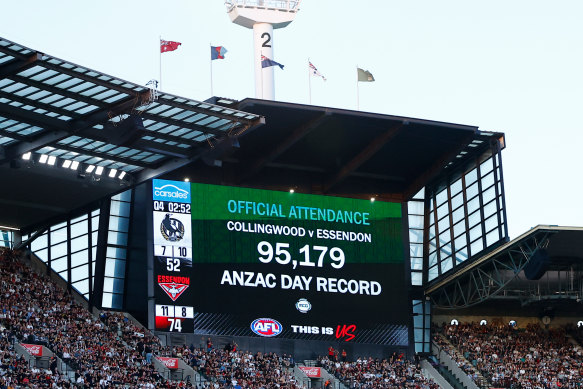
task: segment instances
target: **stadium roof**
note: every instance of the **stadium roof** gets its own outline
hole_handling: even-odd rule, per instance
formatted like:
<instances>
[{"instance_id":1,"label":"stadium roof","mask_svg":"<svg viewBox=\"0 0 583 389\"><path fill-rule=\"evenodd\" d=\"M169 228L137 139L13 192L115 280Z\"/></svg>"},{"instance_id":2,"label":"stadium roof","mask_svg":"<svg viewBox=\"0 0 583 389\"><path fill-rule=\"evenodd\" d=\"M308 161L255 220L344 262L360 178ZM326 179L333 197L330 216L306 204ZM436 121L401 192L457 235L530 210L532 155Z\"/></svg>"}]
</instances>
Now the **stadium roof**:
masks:
<instances>
[{"instance_id":1,"label":"stadium roof","mask_svg":"<svg viewBox=\"0 0 583 389\"><path fill-rule=\"evenodd\" d=\"M195 160L224 141L235 138L251 128L265 122L261 116L159 92L155 89L125 81L48 55L0 38L0 173L4 189L0 197L0 225L21 227L67 212L91 201L134 185Z\"/></svg>"},{"instance_id":2,"label":"stadium roof","mask_svg":"<svg viewBox=\"0 0 583 389\"><path fill-rule=\"evenodd\" d=\"M267 117L265 125L248 132L239 138L240 146L223 155L215 155L217 163L198 163L175 171L166 177L177 179L188 178L206 182L285 190L292 187L303 192L356 197L375 197L391 201L406 201L438 176L475 159L491 149L491 142L503 141L504 133L479 131L477 127L373 113L255 99L236 101L223 98L213 98L217 104L250 112ZM217 165L221 165L221 173L217 174Z\"/></svg>"},{"instance_id":3,"label":"stadium roof","mask_svg":"<svg viewBox=\"0 0 583 389\"><path fill-rule=\"evenodd\" d=\"M583 297L583 227L567 227L540 225L531 229L513 240L502 245L480 258L459 268L430 284L426 289L426 294L430 296L436 308L449 309L456 309L472 307L490 300L508 300L519 301L523 305L541 302L564 300L579 302Z\"/></svg>"},{"instance_id":4,"label":"stadium roof","mask_svg":"<svg viewBox=\"0 0 583 389\"><path fill-rule=\"evenodd\" d=\"M491 142L504 142L503 133L479 131L478 127L340 109L253 99L238 101L216 97L203 102L182 98L129 82L65 61L0 38L0 176L6 189L0 192L0 225L15 227L32 227L63 216L83 206L157 176L221 184L286 190L291 187L304 192L356 197L374 196L387 201L406 201L437 177L475 160L491 150Z\"/></svg>"}]
</instances>

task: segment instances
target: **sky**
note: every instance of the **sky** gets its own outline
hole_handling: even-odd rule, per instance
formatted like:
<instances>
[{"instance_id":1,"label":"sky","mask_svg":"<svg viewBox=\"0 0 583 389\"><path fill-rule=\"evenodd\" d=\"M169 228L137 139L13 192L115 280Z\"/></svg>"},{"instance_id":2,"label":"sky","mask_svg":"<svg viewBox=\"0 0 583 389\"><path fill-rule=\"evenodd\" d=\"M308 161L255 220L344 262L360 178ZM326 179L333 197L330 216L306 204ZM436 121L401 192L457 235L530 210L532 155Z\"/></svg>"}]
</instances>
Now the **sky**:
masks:
<instances>
[{"instance_id":1,"label":"sky","mask_svg":"<svg viewBox=\"0 0 583 389\"><path fill-rule=\"evenodd\" d=\"M307 104L309 100L307 63L308 57L328 81L312 78L312 104L356 110L356 66L369 70L375 77L375 82L360 84L360 109L364 111L479 126L480 130L505 132L507 146L503 153L503 164L509 232L512 239L539 224L583 227L583 121L578 115L583 109L583 0L538 1L368 0L355 1L303 0L295 20L287 27L275 30L273 39L274 59L285 65L284 70L275 69L275 98L279 101ZM226 60L213 61L213 95L237 99L254 97L253 42L252 30L231 23L223 1L217 0L102 0L98 1L56 0L3 1L1 11L0 36L36 50L139 84L160 78L159 38L181 42L179 49L162 55L162 90L197 100L210 98L210 44L227 48Z\"/></svg>"}]
</instances>

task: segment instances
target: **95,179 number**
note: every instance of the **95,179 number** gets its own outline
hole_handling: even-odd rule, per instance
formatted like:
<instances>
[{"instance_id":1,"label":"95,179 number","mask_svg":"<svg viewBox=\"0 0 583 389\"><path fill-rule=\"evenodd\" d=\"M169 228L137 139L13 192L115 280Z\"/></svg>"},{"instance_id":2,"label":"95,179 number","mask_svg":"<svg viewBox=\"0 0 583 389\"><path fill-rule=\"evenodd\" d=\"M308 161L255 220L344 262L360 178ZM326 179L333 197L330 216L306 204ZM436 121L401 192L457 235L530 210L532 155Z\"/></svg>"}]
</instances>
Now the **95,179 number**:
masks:
<instances>
[{"instance_id":1,"label":"95,179 number","mask_svg":"<svg viewBox=\"0 0 583 389\"><path fill-rule=\"evenodd\" d=\"M275 243L275 248L270 242L262 241L257 244L257 250L260 255L258 258L260 262L267 264L273 260L282 265L286 265L291 263L295 270L297 266L312 267L323 267L326 259L332 260L330 264L333 268L338 269L342 268L345 263L345 255L342 249L335 247L329 248L325 246L314 246L306 245L299 249L299 254L303 255L302 262L292 258L289 249L289 243Z\"/></svg>"}]
</instances>

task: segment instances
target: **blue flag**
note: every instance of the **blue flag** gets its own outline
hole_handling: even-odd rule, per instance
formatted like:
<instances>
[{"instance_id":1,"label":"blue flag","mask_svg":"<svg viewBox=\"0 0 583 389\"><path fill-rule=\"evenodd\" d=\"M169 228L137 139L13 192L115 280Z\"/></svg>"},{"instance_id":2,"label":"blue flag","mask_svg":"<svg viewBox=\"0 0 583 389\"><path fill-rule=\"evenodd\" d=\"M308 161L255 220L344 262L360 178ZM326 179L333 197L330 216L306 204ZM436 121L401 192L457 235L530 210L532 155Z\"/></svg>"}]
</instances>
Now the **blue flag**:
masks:
<instances>
[{"instance_id":1,"label":"blue flag","mask_svg":"<svg viewBox=\"0 0 583 389\"><path fill-rule=\"evenodd\" d=\"M263 55L261 55L261 60L262 68L264 68L274 66L278 66L283 70L284 67L285 66L275 61L270 59Z\"/></svg>"},{"instance_id":2,"label":"blue flag","mask_svg":"<svg viewBox=\"0 0 583 389\"><path fill-rule=\"evenodd\" d=\"M222 59L226 58L224 56L227 51L227 49L222 46L214 47L216 46L211 46L211 60Z\"/></svg>"}]
</instances>

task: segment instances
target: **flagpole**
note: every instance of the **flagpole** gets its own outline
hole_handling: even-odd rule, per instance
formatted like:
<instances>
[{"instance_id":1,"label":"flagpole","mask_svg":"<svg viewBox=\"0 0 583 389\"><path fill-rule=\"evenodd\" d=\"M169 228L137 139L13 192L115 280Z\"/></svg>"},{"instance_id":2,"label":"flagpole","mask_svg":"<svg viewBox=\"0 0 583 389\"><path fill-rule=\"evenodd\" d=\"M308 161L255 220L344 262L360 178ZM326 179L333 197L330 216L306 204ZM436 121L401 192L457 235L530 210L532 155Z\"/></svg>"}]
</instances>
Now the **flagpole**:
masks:
<instances>
[{"instance_id":1,"label":"flagpole","mask_svg":"<svg viewBox=\"0 0 583 389\"><path fill-rule=\"evenodd\" d=\"M162 55L161 44L161 34L159 37L158 52L159 50L159 90L161 90L162 80L162 58L161 53Z\"/></svg>"},{"instance_id":2,"label":"flagpole","mask_svg":"<svg viewBox=\"0 0 583 389\"><path fill-rule=\"evenodd\" d=\"M359 91L358 70L358 64L357 67L357 85L356 83L357 87L357 111L359 111Z\"/></svg>"},{"instance_id":3,"label":"flagpole","mask_svg":"<svg viewBox=\"0 0 583 389\"><path fill-rule=\"evenodd\" d=\"M214 96L213 91L213 68L212 59L212 55L211 53L210 62L210 80L211 92L211 96L209 97L213 97ZM212 49L212 43L209 43L209 44Z\"/></svg>"},{"instance_id":4,"label":"flagpole","mask_svg":"<svg viewBox=\"0 0 583 389\"><path fill-rule=\"evenodd\" d=\"M310 106L312 104L311 95L311 69L309 65L308 66L308 71L309 89L309 102ZM308 61L310 65L310 60L308 57Z\"/></svg>"}]
</instances>

